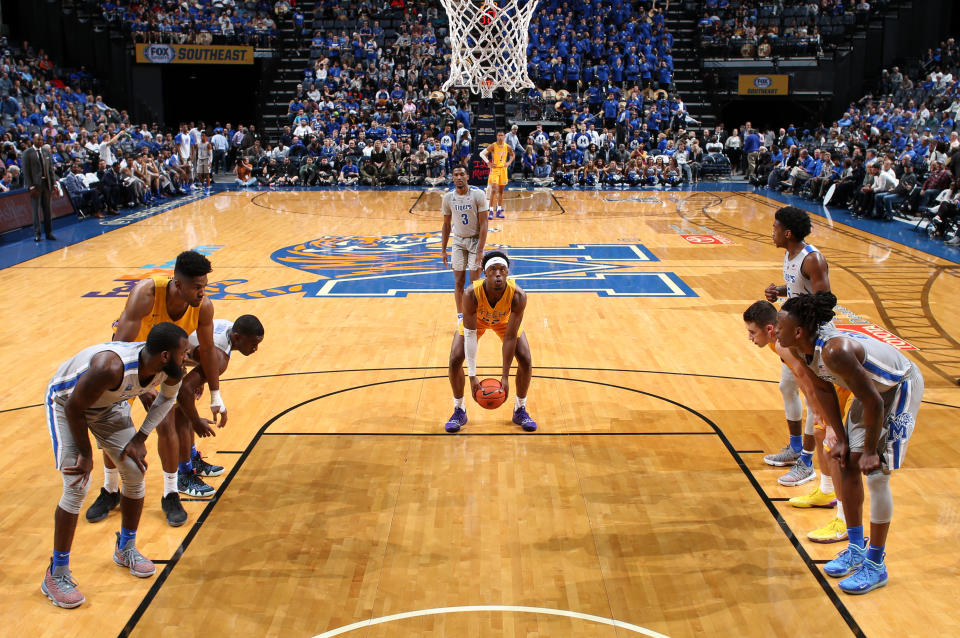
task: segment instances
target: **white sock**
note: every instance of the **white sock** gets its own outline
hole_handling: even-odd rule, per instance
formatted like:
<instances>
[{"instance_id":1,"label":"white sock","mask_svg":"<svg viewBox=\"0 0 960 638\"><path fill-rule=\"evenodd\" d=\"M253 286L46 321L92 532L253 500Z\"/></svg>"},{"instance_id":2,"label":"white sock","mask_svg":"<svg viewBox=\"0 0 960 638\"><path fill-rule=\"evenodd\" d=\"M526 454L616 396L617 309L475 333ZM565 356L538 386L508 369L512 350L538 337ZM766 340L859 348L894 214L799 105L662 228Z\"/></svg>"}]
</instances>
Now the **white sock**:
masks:
<instances>
[{"instance_id":1,"label":"white sock","mask_svg":"<svg viewBox=\"0 0 960 638\"><path fill-rule=\"evenodd\" d=\"M524 408L526 404L526 397L522 397L517 396L516 398L515 396L515 410L520 408Z\"/></svg>"},{"instance_id":2,"label":"white sock","mask_svg":"<svg viewBox=\"0 0 960 638\"><path fill-rule=\"evenodd\" d=\"M464 397L462 397L458 398L454 397L454 405L455 409L459 408L460 409L465 409L465 402Z\"/></svg>"},{"instance_id":3,"label":"white sock","mask_svg":"<svg viewBox=\"0 0 960 638\"><path fill-rule=\"evenodd\" d=\"M825 472L821 472L820 479L820 489L823 494L828 494L834 491L834 486L832 478L829 474Z\"/></svg>"},{"instance_id":4,"label":"white sock","mask_svg":"<svg viewBox=\"0 0 960 638\"><path fill-rule=\"evenodd\" d=\"M178 492L177 483L178 474L176 471L172 473L163 472L163 496L167 496L168 494Z\"/></svg>"},{"instance_id":5,"label":"white sock","mask_svg":"<svg viewBox=\"0 0 960 638\"><path fill-rule=\"evenodd\" d=\"M838 500L837 504L837 508L836 517L838 518L842 521L846 522L845 519L842 502Z\"/></svg>"},{"instance_id":6,"label":"white sock","mask_svg":"<svg viewBox=\"0 0 960 638\"><path fill-rule=\"evenodd\" d=\"M119 489L119 472L118 468L111 468L104 466L104 487L108 493L116 493Z\"/></svg>"}]
</instances>

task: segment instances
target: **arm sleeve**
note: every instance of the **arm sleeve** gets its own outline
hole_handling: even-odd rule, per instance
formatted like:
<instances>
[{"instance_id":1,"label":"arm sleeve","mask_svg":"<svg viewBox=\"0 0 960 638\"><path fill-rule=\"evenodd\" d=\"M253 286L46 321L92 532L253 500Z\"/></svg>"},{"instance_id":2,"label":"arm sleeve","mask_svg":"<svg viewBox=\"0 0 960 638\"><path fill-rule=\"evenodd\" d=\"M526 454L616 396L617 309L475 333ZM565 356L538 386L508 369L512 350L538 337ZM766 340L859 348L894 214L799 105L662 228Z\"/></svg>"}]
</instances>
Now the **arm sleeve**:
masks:
<instances>
[{"instance_id":1,"label":"arm sleeve","mask_svg":"<svg viewBox=\"0 0 960 638\"><path fill-rule=\"evenodd\" d=\"M170 386L166 384L161 384L160 392L148 411L140 430L146 437L152 432L167 415L173 406L180 387L179 383L175 386Z\"/></svg>"},{"instance_id":2,"label":"arm sleeve","mask_svg":"<svg viewBox=\"0 0 960 638\"><path fill-rule=\"evenodd\" d=\"M472 377L476 376L476 358L478 346L477 330L464 328L464 346L465 354L468 370L468 376Z\"/></svg>"}]
</instances>

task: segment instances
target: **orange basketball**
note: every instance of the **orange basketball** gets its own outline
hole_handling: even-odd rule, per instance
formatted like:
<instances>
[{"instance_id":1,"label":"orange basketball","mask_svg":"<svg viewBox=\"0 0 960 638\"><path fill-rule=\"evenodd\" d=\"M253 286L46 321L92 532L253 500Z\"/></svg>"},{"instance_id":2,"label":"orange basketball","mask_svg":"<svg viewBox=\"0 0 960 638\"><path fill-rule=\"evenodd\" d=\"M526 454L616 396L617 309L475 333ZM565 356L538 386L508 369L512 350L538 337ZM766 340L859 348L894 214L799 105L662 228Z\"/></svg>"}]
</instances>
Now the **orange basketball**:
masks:
<instances>
[{"instance_id":1,"label":"orange basketball","mask_svg":"<svg viewBox=\"0 0 960 638\"><path fill-rule=\"evenodd\" d=\"M480 385L475 395L476 402L482 407L486 409L494 409L502 405L506 398L506 393L503 391L501 382L496 379L489 378L481 380Z\"/></svg>"}]
</instances>

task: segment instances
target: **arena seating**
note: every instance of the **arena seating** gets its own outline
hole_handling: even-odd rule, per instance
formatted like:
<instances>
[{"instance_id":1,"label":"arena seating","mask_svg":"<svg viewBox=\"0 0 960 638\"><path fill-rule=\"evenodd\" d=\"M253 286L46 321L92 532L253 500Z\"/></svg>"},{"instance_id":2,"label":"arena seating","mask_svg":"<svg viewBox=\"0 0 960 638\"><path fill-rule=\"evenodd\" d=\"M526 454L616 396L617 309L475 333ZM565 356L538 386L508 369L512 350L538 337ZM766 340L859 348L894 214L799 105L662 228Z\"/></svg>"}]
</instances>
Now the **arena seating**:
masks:
<instances>
[{"instance_id":1,"label":"arena seating","mask_svg":"<svg viewBox=\"0 0 960 638\"><path fill-rule=\"evenodd\" d=\"M155 0L151 2L127 2L123 0L103 0L97 2L102 16L108 23L121 26L134 42L166 43L225 44L241 44L270 47L277 34L276 11L281 15L289 11L289 5L284 1L272 5L265 0L239 4L232 1L199 2L179 5Z\"/></svg>"},{"instance_id":2,"label":"arena seating","mask_svg":"<svg viewBox=\"0 0 960 638\"><path fill-rule=\"evenodd\" d=\"M446 153L444 173L469 153L472 146L453 132L459 122L468 122L467 95L456 92L449 96L437 93L448 73L445 14L436 1L408 4L404 13L392 7L378 12L367 6L347 15L341 3L323 2L315 4L311 32L292 34L292 38L308 38L306 63L276 132L284 147L295 151L294 167L306 156L318 157L328 138L335 149L341 149L343 129L363 132L365 142L375 138L400 144L410 141L414 152L421 141ZM579 151L587 151L591 142L604 152L600 162L609 162L608 139L613 140L615 162L636 151L669 157L675 150L666 146L666 130L688 127L689 118L682 101L670 92L674 67L672 52L673 37L660 10L653 11L648 2L629 2L598 5L579 3L567 12L556 0L540 5L532 23L528 71L539 87L526 101L543 104L543 111L566 128L560 137L547 140L547 150L539 143L535 160L544 155L554 175L560 173L558 161L579 123L592 138L581 138ZM514 140L518 170L526 146L535 143L526 130ZM428 167L420 163L419 179L431 179ZM576 167L579 175L586 167L586 161ZM259 159L267 171L270 159ZM582 51L573 42L587 42ZM533 180L533 163L526 176ZM694 176L688 168L680 174ZM716 175L725 172L717 165Z\"/></svg>"},{"instance_id":3,"label":"arena seating","mask_svg":"<svg viewBox=\"0 0 960 638\"><path fill-rule=\"evenodd\" d=\"M248 5L238 11L279 11L294 28L288 30L293 50L307 50L295 90L284 108L280 127L267 138L259 138L252 127L226 131L230 160L220 167L229 168L237 158L249 159L254 183L271 186L340 183L341 169L353 160L360 184L439 184L476 148L468 133L472 110L466 92L439 93L447 72L446 20L436 0L379 8L367 2L353 7L325 0L315 3L305 21L302 7ZM723 178L746 170L747 160L741 151L747 131L700 129L668 78L662 83L650 66L673 68L673 36L663 14L641 2L595 5L584 3L566 14L556 0L546 3L531 24L530 72L539 87L527 96L560 124L554 131L531 127L511 132L508 140L515 151L514 179L543 185L674 186L687 181ZM843 175L809 175L815 180L769 180L794 164L776 149L801 148L832 156L838 166L872 148L880 155L890 151L900 167L909 162L923 180L938 152L955 153L960 145L952 134L960 109L956 47L952 39L905 66L883 72L876 96L866 95L835 123L812 130L785 124L779 133L765 131L753 181L813 197ZM60 173L76 159L95 172L96 147L124 125L132 132L116 141L118 154L146 151L160 160L174 143L156 127L133 127L124 113L108 107L95 94L94 80L83 69L68 74L54 67L42 52L14 52L14 71L0 88L9 165L33 132L40 132L52 146ZM857 25L865 18L852 3L823 3L815 15L806 4L790 3L776 12L768 3L711 1L686 4L720 18L709 23L715 33L746 24L787 30L802 25L812 30L837 21ZM229 6L213 6L165 16L182 20L187 38L196 24L230 14ZM44 94L11 94L12 83L24 73L51 80L53 88ZM127 24L130 8L103 2L104 17ZM647 69L611 72L624 62ZM909 197L902 205L918 213L918 203Z\"/></svg>"},{"instance_id":4,"label":"arena seating","mask_svg":"<svg viewBox=\"0 0 960 638\"><path fill-rule=\"evenodd\" d=\"M849 207L856 215L888 219L890 211L918 217L917 226L952 242L957 235L956 203L960 196L960 138L957 121L960 115L960 48L952 37L931 50L921 59L908 61L903 70L897 67L882 71L876 92L865 95L828 126L798 131L792 124L780 129L778 134L768 131L758 158L759 173L752 179L756 185L779 190L788 190L812 199L820 199L831 184L845 184L830 201L831 205ZM875 178L866 172L874 164L882 169L888 159L898 184L892 189L893 205L888 210L868 204L874 200ZM821 154L810 166L814 169L790 180L790 174L799 161L799 150ZM866 185L872 189L866 203L857 193ZM903 178L908 166L914 177Z\"/></svg>"},{"instance_id":5,"label":"arena seating","mask_svg":"<svg viewBox=\"0 0 960 638\"><path fill-rule=\"evenodd\" d=\"M44 144L49 145L56 178L64 178L75 166L79 168L87 187L100 193L103 206L98 210L84 212L115 212L117 208L132 207L182 195L191 189L191 182L170 156L176 152L173 134L163 132L157 124L133 126L126 112L107 105L96 92L97 82L84 68L67 72L54 64L43 50L35 51L27 42L24 49L12 47L2 38L0 48L6 51L2 61L5 71L0 74L0 122L3 128L2 154L5 172L0 176L0 193L23 188L23 177L20 168L20 154L29 147L34 135L40 135Z\"/></svg>"},{"instance_id":6,"label":"arena seating","mask_svg":"<svg viewBox=\"0 0 960 638\"><path fill-rule=\"evenodd\" d=\"M702 0L685 4L689 12L698 18L701 52L706 57L733 58L787 58L819 55L823 49L836 46L866 23L871 16L884 8L888 0L881 0L869 3L833 0L817 3L795 0L778 3L756 0Z\"/></svg>"}]
</instances>

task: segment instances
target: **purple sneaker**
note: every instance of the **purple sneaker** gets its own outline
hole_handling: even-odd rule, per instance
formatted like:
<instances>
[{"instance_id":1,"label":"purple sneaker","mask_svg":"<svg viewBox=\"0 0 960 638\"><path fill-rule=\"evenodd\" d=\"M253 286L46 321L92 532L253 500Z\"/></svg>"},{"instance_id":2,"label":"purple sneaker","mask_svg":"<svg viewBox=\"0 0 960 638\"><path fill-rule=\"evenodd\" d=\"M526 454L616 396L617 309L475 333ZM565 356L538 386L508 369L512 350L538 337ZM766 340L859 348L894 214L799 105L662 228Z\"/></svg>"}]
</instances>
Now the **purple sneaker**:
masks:
<instances>
[{"instance_id":1,"label":"purple sneaker","mask_svg":"<svg viewBox=\"0 0 960 638\"><path fill-rule=\"evenodd\" d=\"M488 220L493 220L494 218L494 211L491 209L488 214Z\"/></svg>"},{"instance_id":2,"label":"purple sneaker","mask_svg":"<svg viewBox=\"0 0 960 638\"><path fill-rule=\"evenodd\" d=\"M496 212L496 217L501 219L505 217L504 213L504 209L502 207L498 207L497 211Z\"/></svg>"},{"instance_id":3,"label":"purple sneaker","mask_svg":"<svg viewBox=\"0 0 960 638\"><path fill-rule=\"evenodd\" d=\"M532 432L537 430L537 423L532 419L524 407L521 407L514 410L512 421L516 424L521 426L522 429L527 432Z\"/></svg>"},{"instance_id":4,"label":"purple sneaker","mask_svg":"<svg viewBox=\"0 0 960 638\"><path fill-rule=\"evenodd\" d=\"M468 421L465 410L461 408L455 408L455 409L452 415L445 425L446 432L451 433L457 433Z\"/></svg>"}]
</instances>

